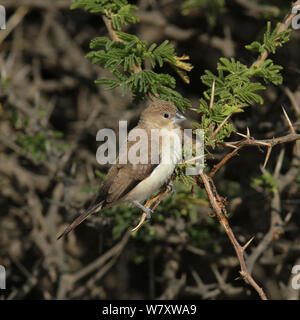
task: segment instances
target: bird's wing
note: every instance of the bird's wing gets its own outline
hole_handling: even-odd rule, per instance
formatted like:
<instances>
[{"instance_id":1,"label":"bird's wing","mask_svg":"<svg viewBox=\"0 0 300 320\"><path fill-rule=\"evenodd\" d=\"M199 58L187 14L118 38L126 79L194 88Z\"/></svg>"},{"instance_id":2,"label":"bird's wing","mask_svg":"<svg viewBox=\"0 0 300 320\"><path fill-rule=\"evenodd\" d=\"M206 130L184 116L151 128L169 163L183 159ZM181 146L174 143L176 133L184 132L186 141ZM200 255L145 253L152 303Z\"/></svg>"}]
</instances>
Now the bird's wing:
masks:
<instances>
[{"instance_id":1,"label":"bird's wing","mask_svg":"<svg viewBox=\"0 0 300 320\"><path fill-rule=\"evenodd\" d=\"M106 204L112 203L120 199L128 193L143 180L149 176L157 165L158 164L153 164L136 164L135 165L131 164L120 168L116 177L110 187L108 193L106 200Z\"/></svg>"},{"instance_id":2,"label":"bird's wing","mask_svg":"<svg viewBox=\"0 0 300 320\"><path fill-rule=\"evenodd\" d=\"M149 176L158 165L159 164L151 164L151 154L157 159L159 159L160 151L155 141L151 142L151 136L148 134L148 147L146 151L146 144L143 145L145 149L141 149L140 152L145 152L148 156L148 161L145 165L140 163L136 164L129 163L125 164L119 164L119 157L115 163L109 170L105 179L100 187L100 190L93 204L72 222L58 238L59 239L67 234L75 228L89 216L89 215L111 206L118 200L128 193L141 181ZM127 152L136 142L128 141L127 146Z\"/></svg>"},{"instance_id":3,"label":"bird's wing","mask_svg":"<svg viewBox=\"0 0 300 320\"><path fill-rule=\"evenodd\" d=\"M138 153L145 154L147 155L147 163L143 164L143 163L132 164L134 163L120 164L118 163L119 157L116 164L112 166L108 173L106 178L101 187L98 197L97 202L105 200L103 207L110 205L120 199L128 193L140 182L149 176L158 165L158 163L151 164L151 155L156 159L160 159L160 151L155 140L151 142L151 137L152 136L148 135L148 144L141 145L141 148ZM127 152L136 142L128 141L127 146Z\"/></svg>"}]
</instances>

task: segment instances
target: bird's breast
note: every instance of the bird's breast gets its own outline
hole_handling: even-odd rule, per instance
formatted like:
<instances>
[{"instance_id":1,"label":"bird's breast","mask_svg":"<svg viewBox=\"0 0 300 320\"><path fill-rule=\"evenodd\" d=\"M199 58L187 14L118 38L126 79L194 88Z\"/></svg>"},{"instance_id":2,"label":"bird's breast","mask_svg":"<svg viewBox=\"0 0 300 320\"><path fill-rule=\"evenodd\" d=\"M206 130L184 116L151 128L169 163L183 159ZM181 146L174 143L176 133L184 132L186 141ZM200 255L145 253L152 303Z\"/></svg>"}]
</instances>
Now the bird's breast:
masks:
<instances>
[{"instance_id":1,"label":"bird's breast","mask_svg":"<svg viewBox=\"0 0 300 320\"><path fill-rule=\"evenodd\" d=\"M158 165L148 177L142 181L132 190L126 195L125 201L129 201L136 200L141 202L147 199L155 192L164 184L166 183L173 173L176 166L181 160L182 152L182 146L181 142L176 133L170 132L170 142L165 142L166 145L163 144L162 150L166 151L165 154L162 151L162 157L161 161ZM169 153L165 148L170 148ZM167 139L164 140L167 141Z\"/></svg>"}]
</instances>

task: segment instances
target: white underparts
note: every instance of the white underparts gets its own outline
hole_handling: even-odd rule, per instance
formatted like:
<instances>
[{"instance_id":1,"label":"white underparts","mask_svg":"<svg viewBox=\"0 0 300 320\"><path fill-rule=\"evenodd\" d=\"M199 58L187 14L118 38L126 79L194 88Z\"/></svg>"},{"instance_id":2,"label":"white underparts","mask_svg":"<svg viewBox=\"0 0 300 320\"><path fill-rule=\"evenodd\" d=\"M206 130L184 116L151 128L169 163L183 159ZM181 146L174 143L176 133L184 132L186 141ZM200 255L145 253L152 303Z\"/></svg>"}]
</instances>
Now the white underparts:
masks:
<instances>
[{"instance_id":1,"label":"white underparts","mask_svg":"<svg viewBox=\"0 0 300 320\"><path fill-rule=\"evenodd\" d=\"M123 200L127 202L128 201L136 200L142 202L147 199L155 192L164 184L166 183L173 173L177 163L181 160L182 150L182 146L181 141L177 133L174 133L174 131L167 131L170 138L167 148L169 148L169 152L162 152L162 155L160 163L153 171L150 176L145 179L138 184L134 189L127 194ZM166 149L163 143L162 150ZM167 141L168 139L164 140Z\"/></svg>"}]
</instances>

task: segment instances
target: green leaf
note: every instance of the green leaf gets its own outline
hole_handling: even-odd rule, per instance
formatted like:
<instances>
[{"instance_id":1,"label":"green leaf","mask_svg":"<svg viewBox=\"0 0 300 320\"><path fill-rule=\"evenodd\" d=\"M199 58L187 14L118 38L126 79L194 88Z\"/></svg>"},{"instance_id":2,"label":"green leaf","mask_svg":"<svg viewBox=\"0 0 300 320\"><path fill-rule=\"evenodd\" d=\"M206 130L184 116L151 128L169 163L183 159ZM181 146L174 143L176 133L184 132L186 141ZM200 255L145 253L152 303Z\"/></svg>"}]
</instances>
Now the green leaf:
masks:
<instances>
[{"instance_id":1,"label":"green leaf","mask_svg":"<svg viewBox=\"0 0 300 320\"><path fill-rule=\"evenodd\" d=\"M245 48L252 51L262 53L264 50L264 46L260 43L257 41L252 42L250 45L246 45Z\"/></svg>"}]
</instances>

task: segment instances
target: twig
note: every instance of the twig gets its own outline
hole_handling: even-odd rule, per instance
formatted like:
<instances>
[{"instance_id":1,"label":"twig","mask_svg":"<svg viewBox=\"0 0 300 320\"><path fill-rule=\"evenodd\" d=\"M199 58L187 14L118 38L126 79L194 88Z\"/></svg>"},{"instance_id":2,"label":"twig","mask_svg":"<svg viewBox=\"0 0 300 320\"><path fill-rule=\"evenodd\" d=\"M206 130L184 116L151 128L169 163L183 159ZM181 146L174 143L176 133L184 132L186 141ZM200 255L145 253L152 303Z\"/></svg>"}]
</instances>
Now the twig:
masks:
<instances>
[{"instance_id":1,"label":"twig","mask_svg":"<svg viewBox=\"0 0 300 320\"><path fill-rule=\"evenodd\" d=\"M288 29L293 19L296 15L296 13L290 13L285 19L283 23L281 23L278 29L278 34ZM250 68L250 69L254 67L255 66L260 66L267 58L270 52L266 49L261 53L261 54L258 59L254 62ZM299 0L294 3L293 2L293 7L299 5L300 5L300 0Z\"/></svg>"},{"instance_id":2,"label":"twig","mask_svg":"<svg viewBox=\"0 0 300 320\"><path fill-rule=\"evenodd\" d=\"M283 90L288 97L291 103L291 105L292 105L297 116L298 117L300 117L300 106L296 98L295 97L295 96L288 87L283 87Z\"/></svg>"},{"instance_id":3,"label":"twig","mask_svg":"<svg viewBox=\"0 0 300 320\"><path fill-rule=\"evenodd\" d=\"M212 109L214 101L215 89L215 79L212 84L212 88L210 101L209 106L209 110Z\"/></svg>"},{"instance_id":4,"label":"twig","mask_svg":"<svg viewBox=\"0 0 300 320\"><path fill-rule=\"evenodd\" d=\"M211 187L212 180L204 173L200 172L201 177L211 205L216 214L218 219L220 223L223 227L229 238L234 248L240 264L241 269L240 273L244 280L250 284L254 288L261 298L263 300L268 300L262 288L258 286L258 285L252 277L248 271L246 265L244 258L244 250L242 246L238 243L232 230L224 213L224 206L220 201L219 197L214 194Z\"/></svg>"},{"instance_id":5,"label":"twig","mask_svg":"<svg viewBox=\"0 0 300 320\"><path fill-rule=\"evenodd\" d=\"M7 25L7 29L0 32L0 45L6 38L16 27L23 19L28 12L28 8L22 6L20 7L19 7L12 17L8 20Z\"/></svg>"},{"instance_id":6,"label":"twig","mask_svg":"<svg viewBox=\"0 0 300 320\"><path fill-rule=\"evenodd\" d=\"M270 157L271 151L272 151L272 147L268 147L267 152L263 166L263 168L265 168L267 164Z\"/></svg>"},{"instance_id":7,"label":"twig","mask_svg":"<svg viewBox=\"0 0 300 320\"><path fill-rule=\"evenodd\" d=\"M212 177L213 177L218 170L227 162L233 157L237 154L240 148L239 146L238 148L234 149L231 153L227 154L218 164L214 166L212 170L210 171L209 176Z\"/></svg>"},{"instance_id":8,"label":"twig","mask_svg":"<svg viewBox=\"0 0 300 320\"><path fill-rule=\"evenodd\" d=\"M110 36L113 41L121 42L121 41L117 34L115 30L113 29L111 20L105 16L103 14L102 18L105 24L107 29ZM136 64L136 62L134 62L133 67L133 73L138 73L142 71L141 67ZM147 94L150 100L155 101L156 99L154 95L153 95L149 90Z\"/></svg>"},{"instance_id":9,"label":"twig","mask_svg":"<svg viewBox=\"0 0 300 320\"><path fill-rule=\"evenodd\" d=\"M213 177L218 170L233 157L237 154L240 149L247 146L255 146L257 147L264 146L268 147L268 151L264 162L264 166L266 165L270 155L272 147L276 146L276 145L285 143L294 142L300 139L300 134L294 133L296 132L289 134L285 136L280 137L271 139L257 140L251 137L249 133L246 135L240 133L236 133L246 139L239 141L225 142L221 145L228 146L236 148L232 152L228 154L216 165L213 168L209 174L210 177Z\"/></svg>"},{"instance_id":10,"label":"twig","mask_svg":"<svg viewBox=\"0 0 300 320\"><path fill-rule=\"evenodd\" d=\"M152 203L156 202L153 207L152 210L154 210L167 195L169 191L168 187L163 191L162 191L156 196L148 201L145 205L146 208L149 208L152 204ZM147 216L145 212L144 213L143 211L142 216L137 226L132 229L131 232L134 233L138 231L141 227L145 221Z\"/></svg>"},{"instance_id":11,"label":"twig","mask_svg":"<svg viewBox=\"0 0 300 320\"><path fill-rule=\"evenodd\" d=\"M289 219L283 221L280 214L281 208L280 193L283 188L278 182L277 192L274 193L271 203L271 213L270 211L271 220L269 230L262 240L260 242L258 246L253 249L251 253L247 259L247 266L250 273L256 261L265 250L267 249L274 239L278 239L284 230L284 226L288 223ZM273 176L278 181L279 176L282 164L284 154L284 150L283 148L278 157Z\"/></svg>"},{"instance_id":12,"label":"twig","mask_svg":"<svg viewBox=\"0 0 300 320\"><path fill-rule=\"evenodd\" d=\"M216 129L211 135L209 139L213 140L224 125L231 116L233 114L229 114L231 115L228 115Z\"/></svg>"},{"instance_id":13,"label":"twig","mask_svg":"<svg viewBox=\"0 0 300 320\"><path fill-rule=\"evenodd\" d=\"M291 133L294 134L296 133L294 128L288 116L286 111L285 110L283 106L282 105L282 109L285 117L288 123Z\"/></svg>"},{"instance_id":14,"label":"twig","mask_svg":"<svg viewBox=\"0 0 300 320\"><path fill-rule=\"evenodd\" d=\"M114 259L114 256L119 256L120 252L124 249L130 237L130 229L124 235L122 239L113 247L94 261L87 266L77 272L73 274L63 274L60 280L59 285L57 296L58 299L63 299L66 295L73 287L76 282L85 277L97 269L106 264L109 259ZM109 263L108 261L108 265L110 265Z\"/></svg>"},{"instance_id":15,"label":"twig","mask_svg":"<svg viewBox=\"0 0 300 320\"><path fill-rule=\"evenodd\" d=\"M300 134L288 134L288 135L276 138L270 139L256 140L252 138L240 141L235 141L229 142L231 145L236 146L241 148L247 146L254 146L258 147L261 146L265 146L269 147L269 146L273 147L276 145L284 143L294 142L298 140L300 140Z\"/></svg>"}]
</instances>

